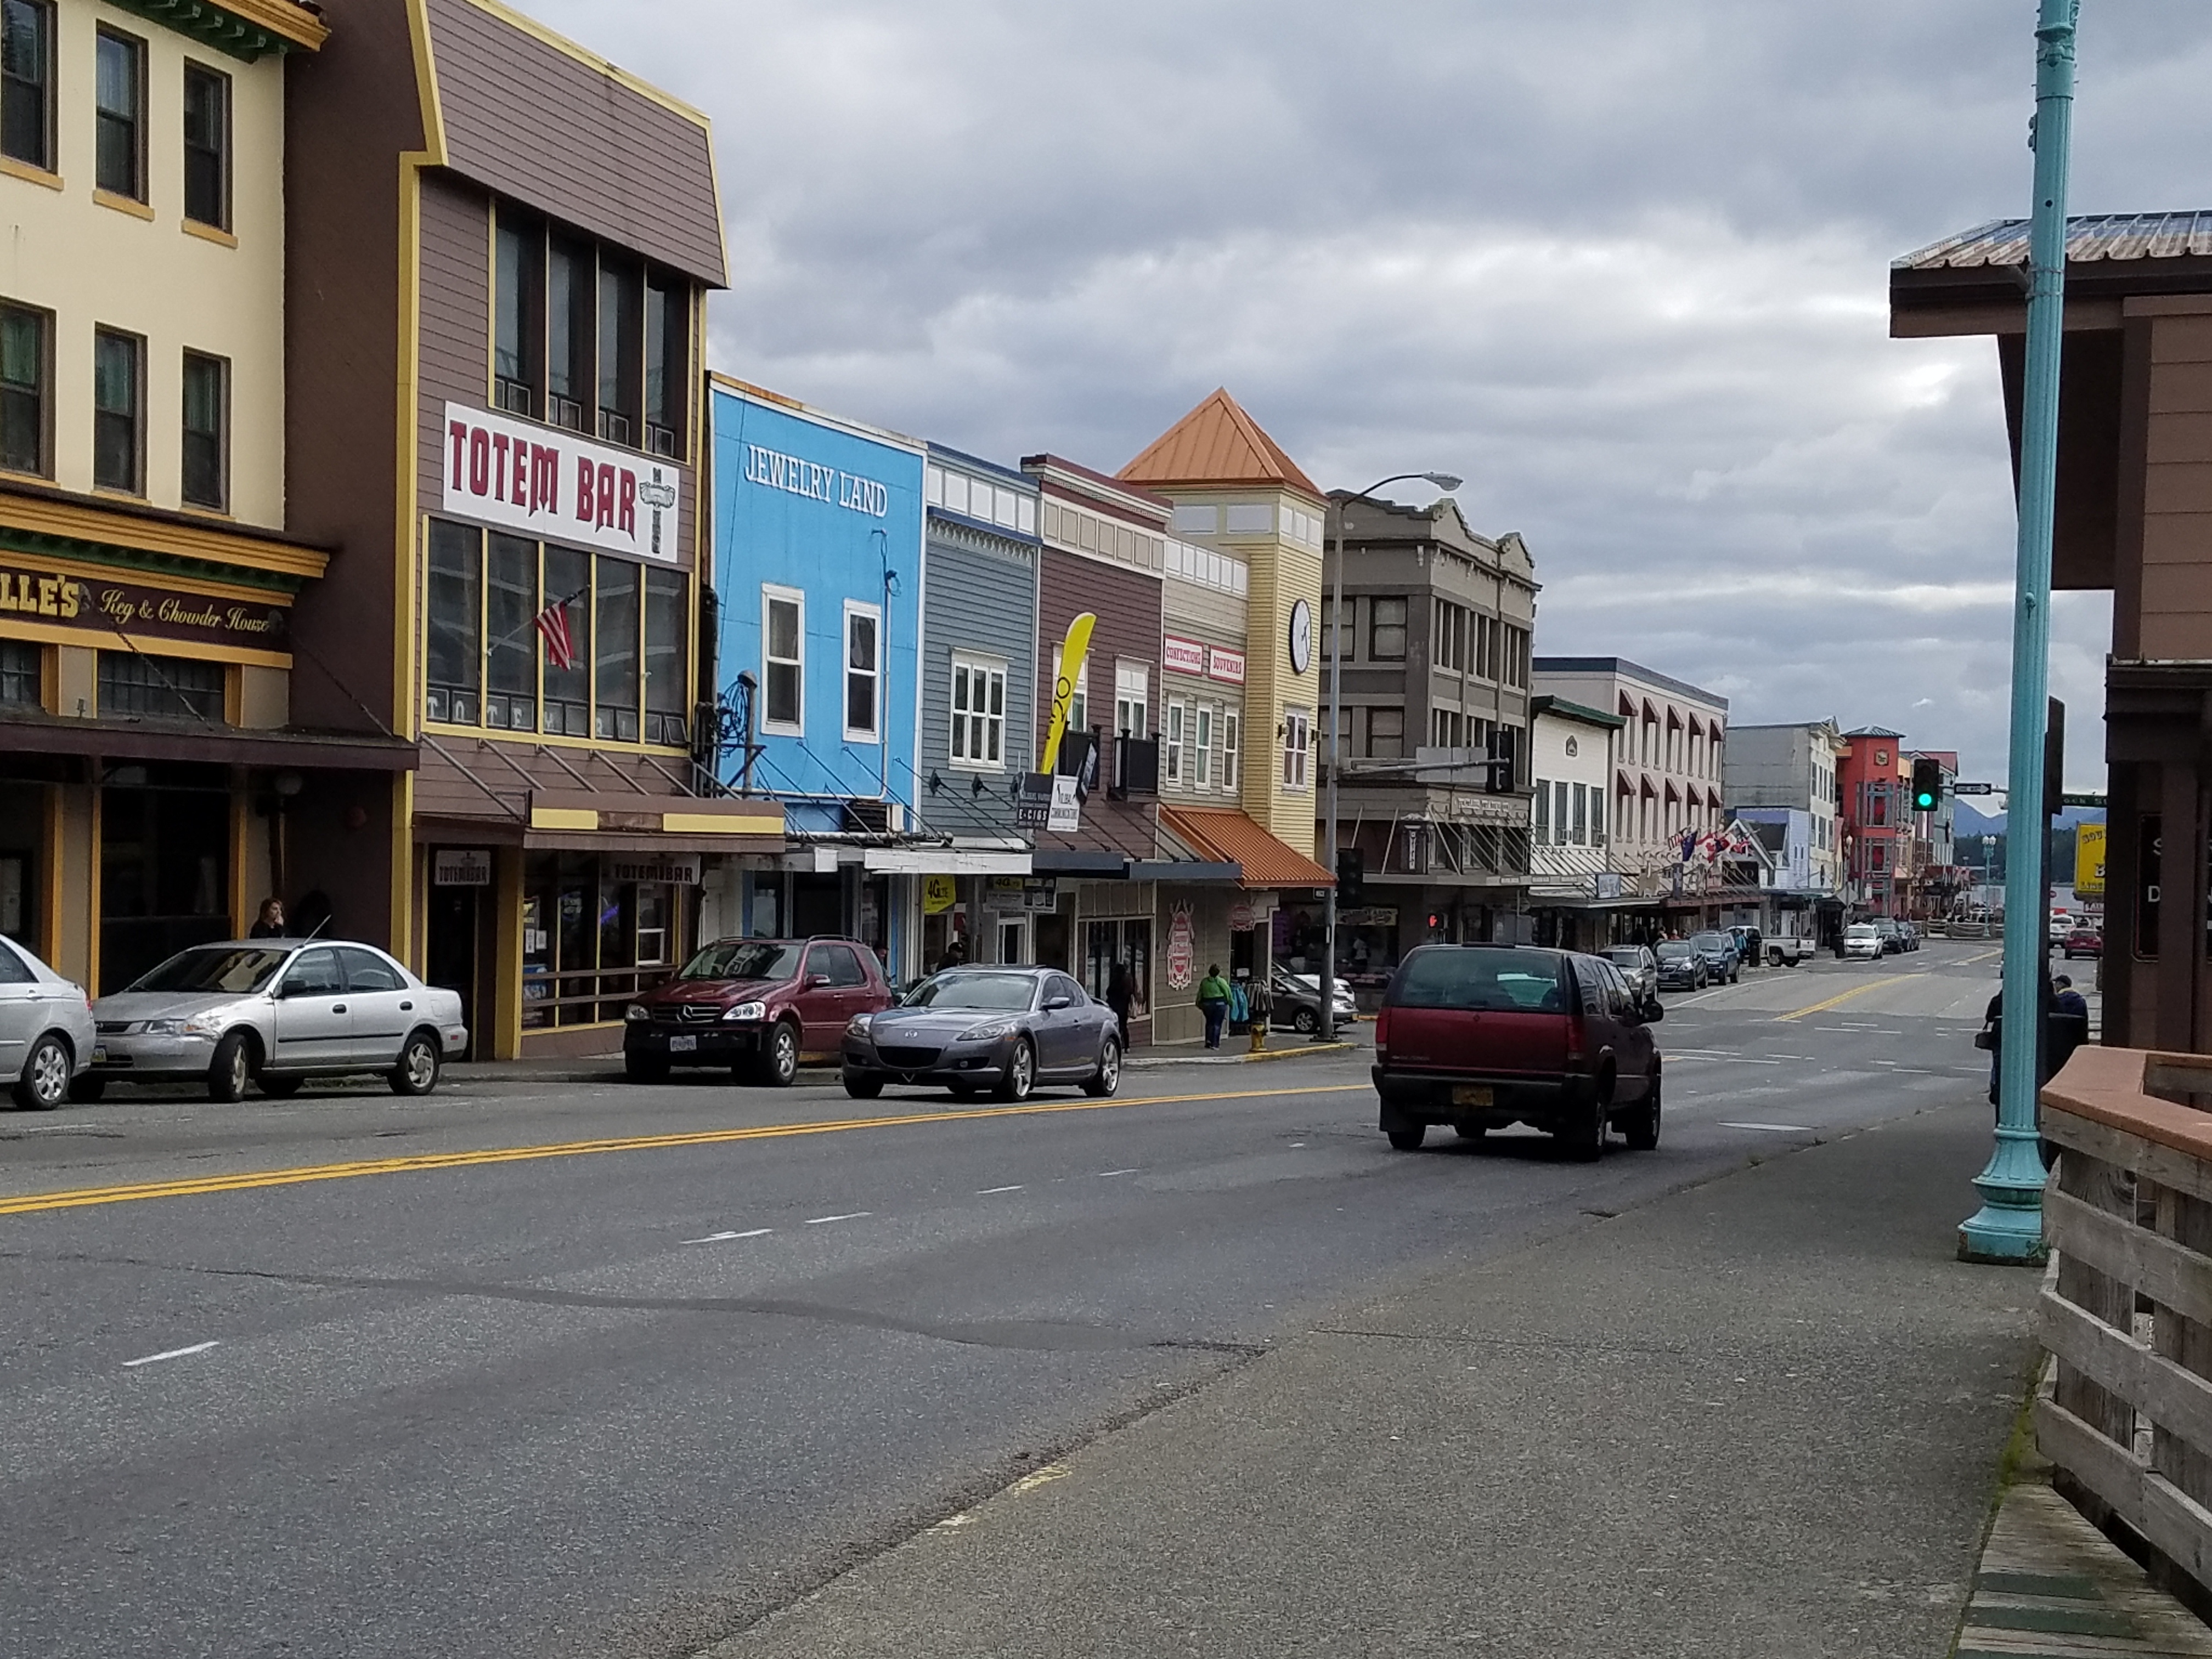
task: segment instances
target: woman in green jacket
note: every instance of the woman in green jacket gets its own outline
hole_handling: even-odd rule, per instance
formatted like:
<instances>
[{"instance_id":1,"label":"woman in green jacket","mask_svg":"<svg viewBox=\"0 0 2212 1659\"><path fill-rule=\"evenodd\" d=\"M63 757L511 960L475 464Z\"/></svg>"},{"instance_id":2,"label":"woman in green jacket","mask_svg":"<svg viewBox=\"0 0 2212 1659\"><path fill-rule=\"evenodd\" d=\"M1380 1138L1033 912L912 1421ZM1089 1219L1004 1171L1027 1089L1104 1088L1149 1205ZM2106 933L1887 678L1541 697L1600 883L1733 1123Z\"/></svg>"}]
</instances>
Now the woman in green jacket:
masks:
<instances>
[{"instance_id":1,"label":"woman in green jacket","mask_svg":"<svg viewBox=\"0 0 2212 1659\"><path fill-rule=\"evenodd\" d=\"M1210 1050L1220 1048L1222 1033L1230 1003L1231 988L1217 965L1209 965L1206 975L1199 984L1196 1001L1206 1020L1205 1046Z\"/></svg>"}]
</instances>

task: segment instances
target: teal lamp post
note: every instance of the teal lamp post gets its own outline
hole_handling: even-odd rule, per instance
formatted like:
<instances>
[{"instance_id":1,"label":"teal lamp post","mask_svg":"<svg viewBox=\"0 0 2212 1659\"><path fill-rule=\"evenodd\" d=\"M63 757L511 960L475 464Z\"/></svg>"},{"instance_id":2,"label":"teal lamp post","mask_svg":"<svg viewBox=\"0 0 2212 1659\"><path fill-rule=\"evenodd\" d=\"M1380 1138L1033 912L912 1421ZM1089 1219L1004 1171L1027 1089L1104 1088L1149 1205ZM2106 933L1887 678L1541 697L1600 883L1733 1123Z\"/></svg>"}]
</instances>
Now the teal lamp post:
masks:
<instances>
[{"instance_id":1,"label":"teal lamp post","mask_svg":"<svg viewBox=\"0 0 2212 1659\"><path fill-rule=\"evenodd\" d=\"M2042 1198L2045 1182L2036 1121L2041 997L2045 860L2033 837L2045 833L2045 745L2047 715L2049 619L2067 230L2067 190L2079 0L2040 0L2027 329L2020 450L2016 597L2014 624L2007 808L2008 834L2017 839L2008 868L2003 963L2007 995L1999 1059L1999 1108L1994 1152L1975 1182L1984 1206L1960 1227L1959 1254L1962 1261L2033 1265L2043 1261Z\"/></svg>"}]
</instances>

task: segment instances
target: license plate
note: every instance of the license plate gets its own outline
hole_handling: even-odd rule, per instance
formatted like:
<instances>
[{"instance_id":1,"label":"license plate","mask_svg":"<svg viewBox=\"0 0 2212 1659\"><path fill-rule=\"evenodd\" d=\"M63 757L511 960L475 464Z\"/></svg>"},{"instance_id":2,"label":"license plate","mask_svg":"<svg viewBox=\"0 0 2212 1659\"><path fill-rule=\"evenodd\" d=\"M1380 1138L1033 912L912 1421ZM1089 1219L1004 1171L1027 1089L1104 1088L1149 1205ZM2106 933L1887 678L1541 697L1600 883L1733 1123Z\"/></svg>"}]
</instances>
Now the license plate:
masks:
<instances>
[{"instance_id":1,"label":"license plate","mask_svg":"<svg viewBox=\"0 0 2212 1659\"><path fill-rule=\"evenodd\" d=\"M107 1057L106 1049L102 1047L95 1046L91 1052L90 1064L98 1065L105 1063Z\"/></svg>"},{"instance_id":2,"label":"license plate","mask_svg":"<svg viewBox=\"0 0 2212 1659\"><path fill-rule=\"evenodd\" d=\"M1493 1105L1493 1089L1488 1085L1455 1085L1452 1091L1452 1103L1456 1106L1488 1109Z\"/></svg>"},{"instance_id":3,"label":"license plate","mask_svg":"<svg viewBox=\"0 0 2212 1659\"><path fill-rule=\"evenodd\" d=\"M680 1053L693 1052L696 1050L698 1039L696 1035L672 1035L668 1040L668 1048L671 1053Z\"/></svg>"}]
</instances>

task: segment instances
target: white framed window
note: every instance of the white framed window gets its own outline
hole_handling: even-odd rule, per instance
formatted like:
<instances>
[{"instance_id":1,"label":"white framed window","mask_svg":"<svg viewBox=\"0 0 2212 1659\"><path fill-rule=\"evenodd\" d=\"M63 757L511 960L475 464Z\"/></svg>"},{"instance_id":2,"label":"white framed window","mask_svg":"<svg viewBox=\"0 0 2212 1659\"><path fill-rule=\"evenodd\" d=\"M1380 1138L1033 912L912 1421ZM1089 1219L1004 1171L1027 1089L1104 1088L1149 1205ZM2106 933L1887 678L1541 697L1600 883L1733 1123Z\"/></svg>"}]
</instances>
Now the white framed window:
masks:
<instances>
[{"instance_id":1,"label":"white framed window","mask_svg":"<svg viewBox=\"0 0 2212 1659\"><path fill-rule=\"evenodd\" d=\"M944 501L944 490L946 474L943 468L932 465L926 468L925 501L927 505L942 506Z\"/></svg>"},{"instance_id":2,"label":"white framed window","mask_svg":"<svg viewBox=\"0 0 2212 1659\"><path fill-rule=\"evenodd\" d=\"M1222 743L1220 772L1221 788L1225 792L1234 793L1238 786L1239 746L1241 714L1233 710L1224 712L1222 723Z\"/></svg>"},{"instance_id":3,"label":"white framed window","mask_svg":"<svg viewBox=\"0 0 2212 1659\"><path fill-rule=\"evenodd\" d=\"M1164 763L1166 781L1179 784L1182 780L1182 764L1186 731L1187 706L1181 699L1170 699L1166 705L1166 719Z\"/></svg>"},{"instance_id":4,"label":"white framed window","mask_svg":"<svg viewBox=\"0 0 2212 1659\"><path fill-rule=\"evenodd\" d=\"M950 702L950 762L957 769L994 771L1003 769L1006 665L1003 660L956 652L951 658Z\"/></svg>"},{"instance_id":5,"label":"white framed window","mask_svg":"<svg viewBox=\"0 0 2212 1659\"><path fill-rule=\"evenodd\" d=\"M1254 534L1272 532L1275 527L1274 508L1271 502L1231 504L1227 507L1224 517L1224 532L1231 534Z\"/></svg>"},{"instance_id":6,"label":"white framed window","mask_svg":"<svg viewBox=\"0 0 2212 1659\"><path fill-rule=\"evenodd\" d=\"M1115 733L1138 737L1148 736L1149 664L1117 659L1115 669Z\"/></svg>"},{"instance_id":7,"label":"white framed window","mask_svg":"<svg viewBox=\"0 0 2212 1659\"><path fill-rule=\"evenodd\" d=\"M1301 792L1310 787L1310 758L1311 732L1310 710L1285 707L1283 726L1283 787Z\"/></svg>"},{"instance_id":8,"label":"white framed window","mask_svg":"<svg viewBox=\"0 0 2212 1659\"><path fill-rule=\"evenodd\" d=\"M848 741L873 743L880 740L881 680L881 608L876 605L848 599L843 606L843 736Z\"/></svg>"},{"instance_id":9,"label":"white framed window","mask_svg":"<svg viewBox=\"0 0 2212 1659\"><path fill-rule=\"evenodd\" d=\"M1534 781L1533 794L1534 823L1532 837L1535 845L1543 846L1551 844L1551 790L1549 781L1539 779Z\"/></svg>"},{"instance_id":10,"label":"white framed window","mask_svg":"<svg viewBox=\"0 0 2212 1659\"><path fill-rule=\"evenodd\" d=\"M1192 738L1191 781L1197 788L1206 789L1212 787L1212 751L1215 734L1216 710L1210 705L1200 704L1194 708Z\"/></svg>"},{"instance_id":11,"label":"white framed window","mask_svg":"<svg viewBox=\"0 0 2212 1659\"><path fill-rule=\"evenodd\" d=\"M763 583L762 589L763 662L761 728L764 731L800 735L804 729L805 594L795 589Z\"/></svg>"}]
</instances>

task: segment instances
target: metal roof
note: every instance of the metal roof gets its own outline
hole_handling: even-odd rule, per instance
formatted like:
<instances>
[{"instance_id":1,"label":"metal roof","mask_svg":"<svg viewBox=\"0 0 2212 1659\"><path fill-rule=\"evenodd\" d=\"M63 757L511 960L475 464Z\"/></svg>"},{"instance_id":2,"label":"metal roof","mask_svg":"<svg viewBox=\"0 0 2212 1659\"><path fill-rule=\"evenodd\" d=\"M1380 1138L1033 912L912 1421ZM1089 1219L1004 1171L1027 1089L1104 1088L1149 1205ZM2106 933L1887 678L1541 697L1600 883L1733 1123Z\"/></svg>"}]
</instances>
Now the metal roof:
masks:
<instances>
[{"instance_id":1,"label":"metal roof","mask_svg":"<svg viewBox=\"0 0 2212 1659\"><path fill-rule=\"evenodd\" d=\"M2069 264L2212 255L2212 210L2200 210L2082 216L2069 217L2067 257ZM1894 260L1893 270L1967 269L1994 266L2025 266L2028 258L2029 221L2019 218L1991 221Z\"/></svg>"}]
</instances>

